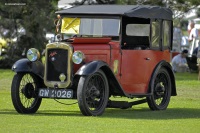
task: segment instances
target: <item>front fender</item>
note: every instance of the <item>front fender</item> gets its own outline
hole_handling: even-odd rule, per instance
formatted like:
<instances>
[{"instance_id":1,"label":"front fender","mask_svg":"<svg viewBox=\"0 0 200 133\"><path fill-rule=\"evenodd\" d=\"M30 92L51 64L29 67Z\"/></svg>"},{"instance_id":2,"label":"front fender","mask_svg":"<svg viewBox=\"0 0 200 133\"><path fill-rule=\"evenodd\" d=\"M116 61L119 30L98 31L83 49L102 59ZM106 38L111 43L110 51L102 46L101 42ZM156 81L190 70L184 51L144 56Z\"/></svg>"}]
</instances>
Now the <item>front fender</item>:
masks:
<instances>
[{"instance_id":1,"label":"front fender","mask_svg":"<svg viewBox=\"0 0 200 133\"><path fill-rule=\"evenodd\" d=\"M99 70L102 66L107 66L108 68L108 66L105 62L101 61L93 61L91 62L90 62L86 64L85 64L74 74L77 75L89 75L94 73Z\"/></svg>"},{"instance_id":2,"label":"front fender","mask_svg":"<svg viewBox=\"0 0 200 133\"><path fill-rule=\"evenodd\" d=\"M110 95L117 95L124 96L128 96L123 90L122 86L120 84L112 71L108 65L108 64L102 61L93 61L91 62L90 62L82 66L75 74L75 76L79 75L81 76L85 76L90 75L96 72L100 69L104 72L107 78L109 85Z\"/></svg>"},{"instance_id":3,"label":"front fender","mask_svg":"<svg viewBox=\"0 0 200 133\"><path fill-rule=\"evenodd\" d=\"M44 65L39 61L32 62L27 59L28 58L25 58L21 59L15 62L13 66L12 65L12 70L17 73L18 72L29 72L33 73L37 75L43 79L44 75Z\"/></svg>"}]
</instances>

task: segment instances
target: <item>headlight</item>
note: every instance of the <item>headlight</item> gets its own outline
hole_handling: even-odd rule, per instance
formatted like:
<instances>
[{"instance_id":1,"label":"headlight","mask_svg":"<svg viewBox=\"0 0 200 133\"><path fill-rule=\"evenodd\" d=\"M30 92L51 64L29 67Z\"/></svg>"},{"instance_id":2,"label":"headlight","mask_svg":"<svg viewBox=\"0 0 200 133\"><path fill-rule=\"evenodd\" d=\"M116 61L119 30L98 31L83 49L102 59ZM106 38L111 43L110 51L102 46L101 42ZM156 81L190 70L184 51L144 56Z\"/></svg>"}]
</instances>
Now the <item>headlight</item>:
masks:
<instances>
[{"instance_id":1,"label":"headlight","mask_svg":"<svg viewBox=\"0 0 200 133\"><path fill-rule=\"evenodd\" d=\"M83 53L80 51L76 51L73 53L72 60L75 64L80 64L84 61L85 57L84 53Z\"/></svg>"},{"instance_id":2,"label":"headlight","mask_svg":"<svg viewBox=\"0 0 200 133\"><path fill-rule=\"evenodd\" d=\"M32 62L36 61L40 58L40 54L38 50L34 48L30 48L27 52L27 56L28 60L32 61Z\"/></svg>"}]
</instances>

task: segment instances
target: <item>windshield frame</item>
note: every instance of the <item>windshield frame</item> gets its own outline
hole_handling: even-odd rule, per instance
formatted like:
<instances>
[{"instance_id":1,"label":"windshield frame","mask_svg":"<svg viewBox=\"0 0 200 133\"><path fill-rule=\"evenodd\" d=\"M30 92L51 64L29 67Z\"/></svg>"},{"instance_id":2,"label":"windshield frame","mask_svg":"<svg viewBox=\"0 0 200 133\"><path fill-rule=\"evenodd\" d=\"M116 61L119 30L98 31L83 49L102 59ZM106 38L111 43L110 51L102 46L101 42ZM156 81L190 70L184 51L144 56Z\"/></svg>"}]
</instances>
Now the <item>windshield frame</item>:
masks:
<instances>
[{"instance_id":1,"label":"windshield frame","mask_svg":"<svg viewBox=\"0 0 200 133\"><path fill-rule=\"evenodd\" d=\"M81 18L88 19L118 19L119 23L118 26L118 32L116 37L116 35L114 36L115 35L111 36L113 35L110 36L109 37L115 37L119 38L121 35L120 36L121 32L121 17L119 16L104 16L100 15L99 17L99 15L95 16L87 15L88 16L84 15L85 16L79 15L62 15L61 20L64 18L78 18L83 19ZM88 35L82 36L80 33L79 35L80 31L79 33L75 35L75 34L61 33L62 34L63 34L63 36L68 36L70 39L70 35L72 37L76 36L74 37L96 37L92 35ZM104 35L100 36L95 36L98 37L108 37L108 36ZM60 30L61 32L61 28L60 26ZM66 37L62 38L64 39ZM62 27L62 22L61 25ZM80 24L81 26L81 23Z\"/></svg>"}]
</instances>

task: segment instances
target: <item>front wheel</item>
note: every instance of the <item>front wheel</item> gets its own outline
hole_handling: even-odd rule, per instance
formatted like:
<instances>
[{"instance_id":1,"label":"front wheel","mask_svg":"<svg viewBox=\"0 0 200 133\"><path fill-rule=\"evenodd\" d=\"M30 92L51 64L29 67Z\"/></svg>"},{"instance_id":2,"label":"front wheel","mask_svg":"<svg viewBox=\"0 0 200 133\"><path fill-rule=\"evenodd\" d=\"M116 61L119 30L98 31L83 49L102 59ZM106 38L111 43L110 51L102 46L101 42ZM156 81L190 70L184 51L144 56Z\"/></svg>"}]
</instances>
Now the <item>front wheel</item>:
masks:
<instances>
[{"instance_id":1,"label":"front wheel","mask_svg":"<svg viewBox=\"0 0 200 133\"><path fill-rule=\"evenodd\" d=\"M39 82L38 78L33 74L25 73L17 73L14 77L12 82L11 91L11 96L13 104L15 108L18 113L25 113L23 114L35 113L38 109L41 103L41 101L42 99L38 97L38 90L37 90L41 85Z\"/></svg>"},{"instance_id":2,"label":"front wheel","mask_svg":"<svg viewBox=\"0 0 200 133\"><path fill-rule=\"evenodd\" d=\"M83 115L88 116L97 116L102 115L106 107L108 102L109 92L108 82L106 77L103 71L100 70L89 76L82 76L79 81L77 94L78 104L81 111Z\"/></svg>"},{"instance_id":3,"label":"front wheel","mask_svg":"<svg viewBox=\"0 0 200 133\"><path fill-rule=\"evenodd\" d=\"M166 69L162 68L157 72L157 73L155 77L153 77L151 85L152 84L153 84L152 87L153 85L152 91L152 95L148 97L147 98L147 102L149 106L150 109L153 110L165 110L167 107L169 103L171 95L171 87L172 89L171 80L169 74Z\"/></svg>"}]
</instances>

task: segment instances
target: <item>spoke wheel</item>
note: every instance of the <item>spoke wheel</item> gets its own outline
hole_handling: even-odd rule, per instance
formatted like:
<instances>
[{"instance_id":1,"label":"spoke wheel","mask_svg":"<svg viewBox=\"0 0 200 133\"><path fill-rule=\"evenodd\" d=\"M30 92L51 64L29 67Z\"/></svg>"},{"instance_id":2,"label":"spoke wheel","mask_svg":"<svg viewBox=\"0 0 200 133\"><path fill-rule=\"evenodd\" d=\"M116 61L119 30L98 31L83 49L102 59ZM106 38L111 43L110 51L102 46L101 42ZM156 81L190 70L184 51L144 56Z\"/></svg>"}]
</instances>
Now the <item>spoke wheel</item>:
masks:
<instances>
[{"instance_id":1,"label":"spoke wheel","mask_svg":"<svg viewBox=\"0 0 200 133\"><path fill-rule=\"evenodd\" d=\"M38 80L35 75L27 73L17 73L14 77L12 83L11 92L11 96L13 104L15 108L18 113L24 113L26 114L31 113L35 113L38 109L41 103L41 101L42 99L38 97L38 92L37 87L38 89L40 85Z\"/></svg>"},{"instance_id":2,"label":"spoke wheel","mask_svg":"<svg viewBox=\"0 0 200 133\"><path fill-rule=\"evenodd\" d=\"M166 69L162 68L161 68L155 77L156 78L152 80L153 82L152 81L153 86L153 90L152 90L153 95L149 97L147 97L147 101L150 109L153 110L165 110L167 107L169 103L171 95L171 80L169 75Z\"/></svg>"},{"instance_id":3,"label":"spoke wheel","mask_svg":"<svg viewBox=\"0 0 200 133\"><path fill-rule=\"evenodd\" d=\"M95 73L91 75L85 77L83 76L80 78L78 86L77 96L79 107L83 115L90 116L95 116L102 115L107 105L108 101L109 91L108 82L106 77L104 73L100 70Z\"/></svg>"}]
</instances>

